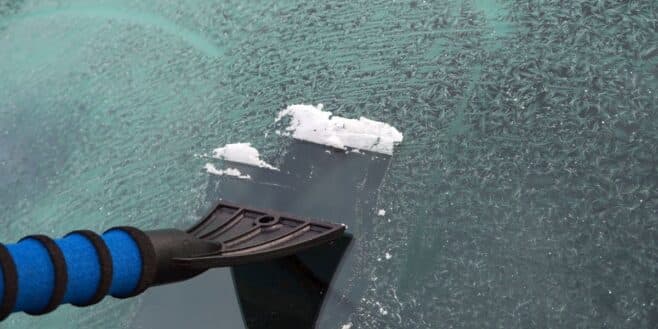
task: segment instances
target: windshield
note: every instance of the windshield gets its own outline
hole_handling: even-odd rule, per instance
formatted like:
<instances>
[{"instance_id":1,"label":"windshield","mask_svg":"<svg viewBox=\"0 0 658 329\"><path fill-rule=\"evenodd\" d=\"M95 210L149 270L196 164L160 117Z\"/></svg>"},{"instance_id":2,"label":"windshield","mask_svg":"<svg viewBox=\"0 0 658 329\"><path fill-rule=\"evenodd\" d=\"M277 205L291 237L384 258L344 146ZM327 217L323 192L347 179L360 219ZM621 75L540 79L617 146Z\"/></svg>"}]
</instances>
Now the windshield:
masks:
<instances>
[{"instance_id":1,"label":"windshield","mask_svg":"<svg viewBox=\"0 0 658 329\"><path fill-rule=\"evenodd\" d=\"M320 328L657 328L658 322L658 4L653 0L621 1L533 1L507 0L421 1L68 1L0 1L0 224L0 241L9 243L29 234L41 233L56 237L77 229L103 230L120 224L147 229L191 226L218 198L347 224L353 237L318 318ZM230 270L221 269L180 285L153 288L140 298L125 300L107 299L88 310L67 306L40 318L15 313L0 326L10 328L124 328L143 327L238 328L246 324ZM275 122L281 111L304 104L346 119L368 118L400 131L391 152L308 141L288 129L295 122L287 117ZM231 164L214 158L214 150L234 143L249 143L263 162L254 167Z\"/></svg>"}]
</instances>

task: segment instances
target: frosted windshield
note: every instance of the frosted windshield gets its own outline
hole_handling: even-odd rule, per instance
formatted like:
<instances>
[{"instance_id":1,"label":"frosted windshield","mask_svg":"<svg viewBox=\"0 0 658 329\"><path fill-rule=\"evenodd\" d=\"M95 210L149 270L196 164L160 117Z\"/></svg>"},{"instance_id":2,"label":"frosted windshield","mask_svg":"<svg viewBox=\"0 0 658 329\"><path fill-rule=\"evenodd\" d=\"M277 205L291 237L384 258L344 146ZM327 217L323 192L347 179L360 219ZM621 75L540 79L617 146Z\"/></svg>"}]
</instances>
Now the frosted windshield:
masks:
<instances>
[{"instance_id":1,"label":"frosted windshield","mask_svg":"<svg viewBox=\"0 0 658 329\"><path fill-rule=\"evenodd\" d=\"M27 234L42 233L57 236L82 228L100 231L115 225L132 225L145 229L189 226L218 198L281 208L285 211L347 223L354 239L318 319L320 328L656 328L658 324L658 212L658 8L654 0L624 1L204 1L66 1L17 0L0 2L0 204L1 242L11 242ZM155 288L142 298L118 301L110 298L88 310L66 306L43 318L16 313L0 325L15 328L106 328L175 325L191 313L189 325L234 328L243 324L229 271L221 270L182 286ZM332 113L333 118L347 118L355 130L328 120L311 128L331 129L320 137L291 129L296 111L276 122L279 113L300 103ZM229 148L215 158L212 151L233 143L250 154L247 160L259 166L231 162ZM176 299L195 291L199 300Z\"/></svg>"}]
</instances>

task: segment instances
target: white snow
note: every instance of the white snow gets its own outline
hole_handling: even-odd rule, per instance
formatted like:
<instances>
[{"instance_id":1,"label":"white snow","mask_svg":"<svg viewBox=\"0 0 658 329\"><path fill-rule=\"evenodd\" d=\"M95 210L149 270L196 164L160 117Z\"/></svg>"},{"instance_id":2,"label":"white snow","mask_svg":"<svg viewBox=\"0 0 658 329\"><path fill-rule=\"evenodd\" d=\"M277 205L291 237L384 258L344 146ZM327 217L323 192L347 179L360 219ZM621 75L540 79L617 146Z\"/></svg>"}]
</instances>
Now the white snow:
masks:
<instances>
[{"instance_id":1,"label":"white snow","mask_svg":"<svg viewBox=\"0 0 658 329\"><path fill-rule=\"evenodd\" d=\"M378 212L378 216L384 216L386 215L386 211L384 209L380 209Z\"/></svg>"},{"instance_id":2,"label":"white snow","mask_svg":"<svg viewBox=\"0 0 658 329\"><path fill-rule=\"evenodd\" d=\"M316 106L299 104L289 106L284 110L280 111L275 121L276 123L287 116L292 117L286 131L292 132L292 137L296 139L329 146L344 150L348 147L385 154L392 155L394 145L403 141L403 134L389 124L368 119L363 116L358 119L350 119L337 116L333 116L331 112L322 111L324 105L320 104Z\"/></svg>"},{"instance_id":3,"label":"white snow","mask_svg":"<svg viewBox=\"0 0 658 329\"><path fill-rule=\"evenodd\" d=\"M206 171L211 174L222 176L231 176L242 179L251 179L250 175L244 175L237 169L233 168L229 168L222 170L217 169L213 164L209 163L208 162L205 166Z\"/></svg>"},{"instance_id":4,"label":"white snow","mask_svg":"<svg viewBox=\"0 0 658 329\"><path fill-rule=\"evenodd\" d=\"M228 144L222 147L213 150L213 158L222 159L228 161L236 162L254 166L264 168L275 170L280 170L260 159L260 155L257 149L253 148L250 143L236 143L234 144Z\"/></svg>"},{"instance_id":5,"label":"white snow","mask_svg":"<svg viewBox=\"0 0 658 329\"><path fill-rule=\"evenodd\" d=\"M385 258L388 260L389 260L393 257L392 256L390 253L386 252L385 254Z\"/></svg>"},{"instance_id":6,"label":"white snow","mask_svg":"<svg viewBox=\"0 0 658 329\"><path fill-rule=\"evenodd\" d=\"M349 323L342 325L341 329L351 329L353 325L352 322L349 322Z\"/></svg>"}]
</instances>

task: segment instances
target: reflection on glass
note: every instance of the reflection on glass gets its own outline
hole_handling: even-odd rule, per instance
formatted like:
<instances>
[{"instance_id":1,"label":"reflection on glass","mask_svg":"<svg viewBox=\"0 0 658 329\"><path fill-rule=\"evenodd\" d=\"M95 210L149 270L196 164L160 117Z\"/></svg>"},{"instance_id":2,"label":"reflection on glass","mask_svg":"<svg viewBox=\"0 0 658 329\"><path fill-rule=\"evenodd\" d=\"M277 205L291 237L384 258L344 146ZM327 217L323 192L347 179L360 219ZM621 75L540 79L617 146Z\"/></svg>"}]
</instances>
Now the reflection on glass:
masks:
<instances>
[{"instance_id":1,"label":"reflection on glass","mask_svg":"<svg viewBox=\"0 0 658 329\"><path fill-rule=\"evenodd\" d=\"M345 236L339 240L327 246L319 247L292 256L269 262L244 265L233 268L234 280L242 312L246 326L250 329L271 328L275 329L294 328L307 329L314 328L330 284L342 257L351 240L351 236Z\"/></svg>"}]
</instances>

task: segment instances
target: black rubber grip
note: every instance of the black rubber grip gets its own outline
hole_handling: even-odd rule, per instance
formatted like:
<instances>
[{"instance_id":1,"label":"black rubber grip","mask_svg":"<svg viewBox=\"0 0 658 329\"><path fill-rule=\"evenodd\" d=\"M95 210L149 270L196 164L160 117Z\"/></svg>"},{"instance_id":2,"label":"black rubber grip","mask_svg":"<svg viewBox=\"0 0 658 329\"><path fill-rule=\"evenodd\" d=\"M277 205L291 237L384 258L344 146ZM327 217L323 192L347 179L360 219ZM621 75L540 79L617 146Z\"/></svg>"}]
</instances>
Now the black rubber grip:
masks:
<instances>
[{"instance_id":1,"label":"black rubber grip","mask_svg":"<svg viewBox=\"0 0 658 329\"><path fill-rule=\"evenodd\" d=\"M18 277L16 266L11 255L6 247L2 244L0 244L0 267L3 274L4 292L2 297L2 302L0 305L0 321L1 321L11 314L16 302L17 297Z\"/></svg>"},{"instance_id":2,"label":"black rubber grip","mask_svg":"<svg viewBox=\"0 0 658 329\"><path fill-rule=\"evenodd\" d=\"M92 244L95 249L99 259L100 269L100 281L95 293L90 299L90 300L83 303L70 303L73 305L79 307L83 307L96 304L103 300L105 296L109 293L111 287L113 274L113 269L111 253L101 236L92 231L86 230L79 230L68 233L66 237L74 234L78 234L84 237Z\"/></svg>"},{"instance_id":3,"label":"black rubber grip","mask_svg":"<svg viewBox=\"0 0 658 329\"><path fill-rule=\"evenodd\" d=\"M54 268L55 279L53 291L48 304L42 310L30 312L29 310L24 312L31 315L42 315L53 311L59 306L65 297L68 280L68 276L66 262L63 253L53 239L44 235L32 235L19 240L22 241L28 239L33 239L41 243L47 251L49 255Z\"/></svg>"},{"instance_id":4,"label":"black rubber grip","mask_svg":"<svg viewBox=\"0 0 658 329\"><path fill-rule=\"evenodd\" d=\"M123 299L136 296L142 293L152 285L156 276L157 266L157 261L154 247L146 233L136 228L128 226L122 226L109 229L112 230L122 230L131 236L138 246L142 260L141 276L136 288L133 292L123 295L111 295L116 298Z\"/></svg>"}]
</instances>

